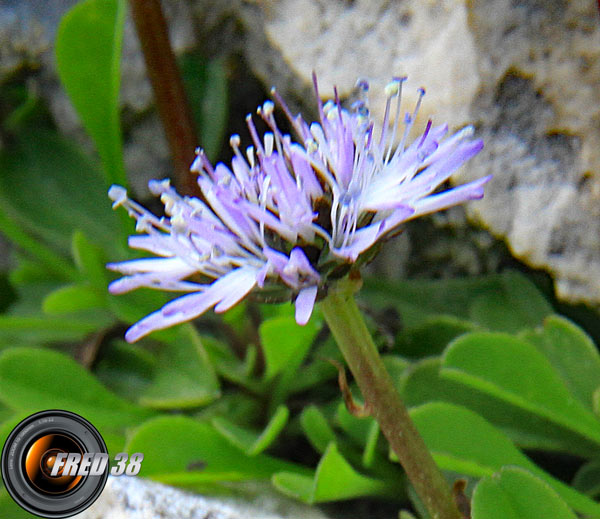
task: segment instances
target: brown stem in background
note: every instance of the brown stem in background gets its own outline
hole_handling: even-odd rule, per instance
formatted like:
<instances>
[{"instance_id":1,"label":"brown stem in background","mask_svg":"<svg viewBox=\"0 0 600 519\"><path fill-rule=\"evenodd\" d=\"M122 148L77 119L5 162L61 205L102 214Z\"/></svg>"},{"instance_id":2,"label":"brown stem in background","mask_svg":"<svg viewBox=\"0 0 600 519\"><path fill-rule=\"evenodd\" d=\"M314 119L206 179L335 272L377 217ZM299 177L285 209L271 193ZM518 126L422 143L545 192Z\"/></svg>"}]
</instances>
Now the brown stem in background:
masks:
<instances>
[{"instance_id":1,"label":"brown stem in background","mask_svg":"<svg viewBox=\"0 0 600 519\"><path fill-rule=\"evenodd\" d=\"M195 149L198 144L196 131L178 67L169 39L167 25L161 7L160 0L130 0L131 10L144 57L148 75L153 89L155 100L168 142L174 167L174 182L181 193L198 196L200 194L194 175L190 173L189 168L195 157Z\"/></svg>"}]
</instances>

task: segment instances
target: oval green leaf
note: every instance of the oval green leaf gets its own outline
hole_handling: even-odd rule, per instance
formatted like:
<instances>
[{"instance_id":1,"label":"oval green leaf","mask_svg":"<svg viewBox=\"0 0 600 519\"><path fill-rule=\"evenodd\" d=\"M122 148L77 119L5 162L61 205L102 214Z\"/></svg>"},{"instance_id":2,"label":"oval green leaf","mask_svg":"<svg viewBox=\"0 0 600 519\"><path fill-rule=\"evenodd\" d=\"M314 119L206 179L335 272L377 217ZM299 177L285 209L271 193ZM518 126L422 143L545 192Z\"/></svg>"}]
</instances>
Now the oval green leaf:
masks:
<instances>
[{"instance_id":1,"label":"oval green leaf","mask_svg":"<svg viewBox=\"0 0 600 519\"><path fill-rule=\"evenodd\" d=\"M507 467L490 477L483 478L477 485L474 491L472 501L472 519L538 519L542 518L563 519L576 519L575 515L551 487L530 473L520 468L514 467Z\"/></svg>"},{"instance_id":2,"label":"oval green leaf","mask_svg":"<svg viewBox=\"0 0 600 519\"><path fill-rule=\"evenodd\" d=\"M450 345L444 354L441 375L475 388L574 431L600 445L600 421L578 400L571 394L558 373L547 358L530 343L511 335L499 333L470 333L459 338Z\"/></svg>"},{"instance_id":3,"label":"oval green leaf","mask_svg":"<svg viewBox=\"0 0 600 519\"><path fill-rule=\"evenodd\" d=\"M72 8L63 18L59 26L55 50L59 76L86 129L94 140L103 163L108 184L117 183L125 186L126 180L124 172L119 112L120 64L123 29L126 7L125 0L85 0Z\"/></svg>"},{"instance_id":4,"label":"oval green leaf","mask_svg":"<svg viewBox=\"0 0 600 519\"><path fill-rule=\"evenodd\" d=\"M558 373L572 394L591 410L593 409L593 394L600 385L600 355L597 348L589 336L580 328L566 318L556 315L552 315L545 319L543 328L523 333L522 337L533 344L549 361Z\"/></svg>"},{"instance_id":5,"label":"oval green leaf","mask_svg":"<svg viewBox=\"0 0 600 519\"><path fill-rule=\"evenodd\" d=\"M365 496L386 495L390 497L398 496L398 489L389 482L368 477L357 472L344 458L339 452L335 443L331 443L320 461L313 478L302 475L285 472L275 474L272 479L274 485L282 492L310 504L355 498Z\"/></svg>"},{"instance_id":6,"label":"oval green leaf","mask_svg":"<svg viewBox=\"0 0 600 519\"><path fill-rule=\"evenodd\" d=\"M466 408L446 403L434 402L412 409L410 413L417 427L438 465L445 470L476 477L490 476L504 466L513 465L524 468L543 480L548 484L576 511L594 518L600 518L600 505L544 472L516 448L504 434L478 415Z\"/></svg>"}]
</instances>

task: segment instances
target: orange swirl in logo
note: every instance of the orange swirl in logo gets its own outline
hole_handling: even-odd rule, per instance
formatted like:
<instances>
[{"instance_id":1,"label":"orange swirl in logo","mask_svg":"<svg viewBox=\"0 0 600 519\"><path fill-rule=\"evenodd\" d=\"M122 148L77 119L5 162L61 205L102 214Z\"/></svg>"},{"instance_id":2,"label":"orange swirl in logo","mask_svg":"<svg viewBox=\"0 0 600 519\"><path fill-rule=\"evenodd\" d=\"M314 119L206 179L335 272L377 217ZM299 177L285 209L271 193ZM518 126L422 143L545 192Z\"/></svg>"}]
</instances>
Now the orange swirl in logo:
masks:
<instances>
[{"instance_id":1,"label":"orange swirl in logo","mask_svg":"<svg viewBox=\"0 0 600 519\"><path fill-rule=\"evenodd\" d=\"M30 484L38 490L48 494L54 495L67 493L78 485L82 479L82 476L62 475L63 468L59 471L57 476L51 476L52 467L56 459L56 455L60 453L78 453L83 454L83 450L79 444L71 438L62 434L54 433L42 436L34 441L28 449L25 461L25 471Z\"/></svg>"}]
</instances>

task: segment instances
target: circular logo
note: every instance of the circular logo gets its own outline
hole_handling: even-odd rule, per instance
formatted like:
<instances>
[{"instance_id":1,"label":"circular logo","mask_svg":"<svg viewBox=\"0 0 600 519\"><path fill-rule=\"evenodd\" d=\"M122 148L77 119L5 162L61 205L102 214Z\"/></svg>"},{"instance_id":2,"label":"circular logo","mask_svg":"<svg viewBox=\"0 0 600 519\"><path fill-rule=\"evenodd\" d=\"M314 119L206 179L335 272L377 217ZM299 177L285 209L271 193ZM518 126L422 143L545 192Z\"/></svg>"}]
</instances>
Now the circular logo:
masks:
<instances>
[{"instance_id":1,"label":"circular logo","mask_svg":"<svg viewBox=\"0 0 600 519\"><path fill-rule=\"evenodd\" d=\"M79 415L63 410L51 410L37 413L28 417L17 425L6 440L1 456L1 474L5 487L15 502L30 513L47 518L65 518L77 514L90 506L102 492L108 476L108 455L105 443L95 427Z\"/></svg>"}]
</instances>

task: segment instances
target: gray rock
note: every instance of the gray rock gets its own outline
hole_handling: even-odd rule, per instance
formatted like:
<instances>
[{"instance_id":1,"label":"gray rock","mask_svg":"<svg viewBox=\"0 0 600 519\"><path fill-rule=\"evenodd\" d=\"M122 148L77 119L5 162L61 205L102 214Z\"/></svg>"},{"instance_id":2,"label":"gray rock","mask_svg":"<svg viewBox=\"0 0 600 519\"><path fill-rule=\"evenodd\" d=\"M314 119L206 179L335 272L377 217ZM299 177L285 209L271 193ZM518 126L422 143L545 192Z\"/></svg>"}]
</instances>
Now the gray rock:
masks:
<instances>
[{"instance_id":1,"label":"gray rock","mask_svg":"<svg viewBox=\"0 0 600 519\"><path fill-rule=\"evenodd\" d=\"M513 254L533 266L548 270L553 276L558 297L571 302L600 303L600 28L596 3L591 1L520 1L496 0L492 12L477 5L471 12L471 28L480 51L479 70L482 80L480 90L472 105L472 113L487 144L485 153L476 159L466 175L469 179L488 171L495 175L484 202L470 205L469 211L478 217L496 234L505 238Z\"/></svg>"},{"instance_id":2,"label":"gray rock","mask_svg":"<svg viewBox=\"0 0 600 519\"><path fill-rule=\"evenodd\" d=\"M23 66L38 67L41 63L42 55L48 52L51 48L58 24L63 13L70 7L75 4L77 0L3 0L0 4L0 81L9 76Z\"/></svg>"},{"instance_id":3,"label":"gray rock","mask_svg":"<svg viewBox=\"0 0 600 519\"><path fill-rule=\"evenodd\" d=\"M370 78L374 95L394 75L408 75L407 106L413 105L416 86L427 85L427 93L421 114L424 119L434 113L434 121L448 121L454 129L473 121L487 144L485 150L458 173L456 183L493 173L495 179L487 186L485 199L467 205L468 215L505 240L512 253L531 266L547 270L554 276L558 298L571 302L600 303L600 55L600 27L597 3L591 0L506 0L422 2L367 1L331 2L320 0L279 0L263 10L262 25L253 23L256 44L269 45L269 51L255 52L248 58L261 76L272 70L276 81L287 82L291 72L303 92L313 69L318 73L322 91L328 94L333 83L337 84L342 95L349 95L357 75ZM384 103L372 97L374 112ZM482 270L476 263L471 271Z\"/></svg>"},{"instance_id":4,"label":"gray rock","mask_svg":"<svg viewBox=\"0 0 600 519\"><path fill-rule=\"evenodd\" d=\"M327 519L325 515L316 508L308 507L282 497L273 495L262 495L251 500L231 497L223 498L205 497L196 495L144 479L131 477L109 477L106 487L100 497L90 508L78 515L78 519Z\"/></svg>"}]
</instances>

